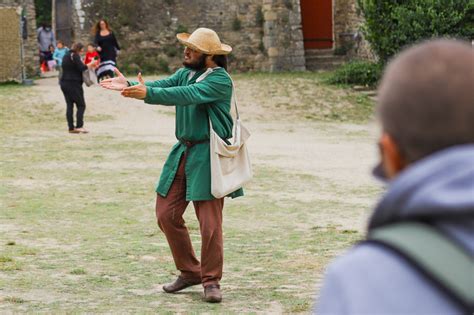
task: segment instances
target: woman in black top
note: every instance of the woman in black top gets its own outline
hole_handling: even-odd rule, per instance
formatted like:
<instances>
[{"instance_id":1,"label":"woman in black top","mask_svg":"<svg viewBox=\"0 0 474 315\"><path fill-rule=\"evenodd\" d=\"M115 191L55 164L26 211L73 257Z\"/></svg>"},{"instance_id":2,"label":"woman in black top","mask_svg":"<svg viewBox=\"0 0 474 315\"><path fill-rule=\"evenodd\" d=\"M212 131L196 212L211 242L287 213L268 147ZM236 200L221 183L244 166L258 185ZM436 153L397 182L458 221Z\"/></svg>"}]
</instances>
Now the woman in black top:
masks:
<instances>
[{"instance_id":1,"label":"woman in black top","mask_svg":"<svg viewBox=\"0 0 474 315\"><path fill-rule=\"evenodd\" d=\"M64 55L62 62L62 75L60 81L60 86L65 98L67 106L66 116L69 130L70 133L87 133L88 131L83 128L83 117L86 106L84 98L84 94L82 86L83 82L83 72L89 68L97 67L95 63L91 63L87 66L82 62L80 54L83 53L83 46L80 42L72 45L71 50ZM75 103L77 108L76 119L76 126L74 126L73 111Z\"/></svg>"},{"instance_id":2,"label":"woman in black top","mask_svg":"<svg viewBox=\"0 0 474 315\"><path fill-rule=\"evenodd\" d=\"M98 79L100 80L114 76L114 69L116 66L116 60L117 54L120 49L120 47L117 41L106 20L102 19L94 26L93 31L95 35L94 43L96 44L100 57L100 63L99 67L97 71Z\"/></svg>"}]
</instances>

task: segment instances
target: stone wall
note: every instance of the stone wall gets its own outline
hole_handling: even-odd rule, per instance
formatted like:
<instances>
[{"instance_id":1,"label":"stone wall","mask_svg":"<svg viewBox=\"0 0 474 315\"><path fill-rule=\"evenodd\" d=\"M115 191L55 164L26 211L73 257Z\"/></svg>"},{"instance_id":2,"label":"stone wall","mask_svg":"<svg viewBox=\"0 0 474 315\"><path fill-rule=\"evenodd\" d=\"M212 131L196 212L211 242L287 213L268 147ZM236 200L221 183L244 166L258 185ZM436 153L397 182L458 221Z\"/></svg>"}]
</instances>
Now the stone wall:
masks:
<instances>
[{"instance_id":1,"label":"stone wall","mask_svg":"<svg viewBox=\"0 0 474 315\"><path fill-rule=\"evenodd\" d=\"M71 0L72 4L72 9L73 11L71 15L71 22L73 30L73 35L74 41L79 42L86 44L91 41L90 27L90 23L88 23L88 17L85 12L83 6L83 1L79 0Z\"/></svg>"},{"instance_id":2,"label":"stone wall","mask_svg":"<svg viewBox=\"0 0 474 315\"><path fill-rule=\"evenodd\" d=\"M119 65L127 65L126 70L133 72L140 70L147 71L156 71L173 70L181 66L183 48L177 41L175 35L179 32L191 32L199 27L208 27L217 31L222 41L233 47L233 52L230 56L230 69L243 71L254 70L266 70L270 68L263 41L262 0L241 0L237 1L221 0L161 0L151 1L119 0L113 1L83 0L80 5L85 17L83 30L76 31L83 41L90 41L93 37L87 33L95 22L102 17L108 19L117 37L122 49L118 61Z\"/></svg>"},{"instance_id":3,"label":"stone wall","mask_svg":"<svg viewBox=\"0 0 474 315\"><path fill-rule=\"evenodd\" d=\"M20 20L20 15L17 8L0 7L0 26L2 30L0 33L0 56L3 56L2 61L0 63L0 82L13 81L21 82L22 78L21 47Z\"/></svg>"},{"instance_id":4,"label":"stone wall","mask_svg":"<svg viewBox=\"0 0 474 315\"><path fill-rule=\"evenodd\" d=\"M119 65L128 72L136 72L140 70L145 72L172 71L181 66L183 47L176 41L175 34L179 32L190 32L199 27L208 27L217 31L223 42L230 44L235 49L229 57L231 70L246 71L266 71L305 70L305 65L300 0L212 0L72 0L74 4L73 21L76 40L87 42L91 41L90 29L95 22L103 17L109 20L122 48L118 61ZM362 19L357 15L356 0L334 0L334 24L335 52L353 56L368 57L366 42L354 40L354 35L358 32Z\"/></svg>"},{"instance_id":5,"label":"stone wall","mask_svg":"<svg viewBox=\"0 0 474 315\"><path fill-rule=\"evenodd\" d=\"M334 31L335 47L334 47L336 54L348 54L350 57L362 59L374 59L375 57L370 49L370 45L368 43L363 37L361 30L361 25L363 24L363 20L358 11L356 0L333 0L334 16Z\"/></svg>"},{"instance_id":6,"label":"stone wall","mask_svg":"<svg viewBox=\"0 0 474 315\"><path fill-rule=\"evenodd\" d=\"M0 8L10 7L11 8L20 8L19 12L25 16L26 21L27 39L22 39L23 49L23 66L27 77L31 77L39 73L39 63L38 48L36 34L36 24L34 0L2 0L0 4ZM10 21L2 18L0 21L0 27L3 33L4 27ZM0 56L3 60L7 57L9 53L0 52Z\"/></svg>"},{"instance_id":7,"label":"stone wall","mask_svg":"<svg viewBox=\"0 0 474 315\"><path fill-rule=\"evenodd\" d=\"M305 58L301 20L301 9L299 0L263 0L264 35L263 39L264 47L269 59L268 62L267 70L274 71L290 70L297 71L305 71Z\"/></svg>"},{"instance_id":8,"label":"stone wall","mask_svg":"<svg viewBox=\"0 0 474 315\"><path fill-rule=\"evenodd\" d=\"M190 32L199 27L208 27L216 30L224 42L229 44L235 49L230 56L230 69L234 71L268 71L305 70L305 65L300 4L300 0L119 0L70 0L72 4L71 20L74 40L86 43L92 41L91 26L103 16L109 20L122 48L118 61L119 66L132 73L142 70L146 73L161 71L172 71L181 66L183 47L177 42L175 35L179 32ZM359 29L362 19L357 15L356 0L334 0L334 23L335 53L347 53L351 56L367 58L373 57L365 40L354 41L353 36ZM28 22L28 39L24 41L25 53L25 66L29 75L38 73L38 64L34 0L2 0L1 6L22 6L25 10Z\"/></svg>"}]
</instances>

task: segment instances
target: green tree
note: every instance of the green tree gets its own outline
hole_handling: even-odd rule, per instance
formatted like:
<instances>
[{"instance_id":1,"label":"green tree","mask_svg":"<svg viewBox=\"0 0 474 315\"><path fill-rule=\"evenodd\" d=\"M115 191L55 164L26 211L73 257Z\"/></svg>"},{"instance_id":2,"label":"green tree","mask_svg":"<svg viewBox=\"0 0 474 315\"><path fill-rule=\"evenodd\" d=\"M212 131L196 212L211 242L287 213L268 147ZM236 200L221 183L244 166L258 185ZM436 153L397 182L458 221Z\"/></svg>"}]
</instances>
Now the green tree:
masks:
<instances>
[{"instance_id":1,"label":"green tree","mask_svg":"<svg viewBox=\"0 0 474 315\"><path fill-rule=\"evenodd\" d=\"M50 25L52 20L52 1L50 0L36 0L34 1L35 5L36 17L36 21L38 26L44 23Z\"/></svg>"},{"instance_id":2,"label":"green tree","mask_svg":"<svg viewBox=\"0 0 474 315\"><path fill-rule=\"evenodd\" d=\"M383 64L405 46L426 39L437 37L452 37L468 39L474 39L474 0L358 0L358 4L365 19L363 31L372 48Z\"/></svg>"}]
</instances>

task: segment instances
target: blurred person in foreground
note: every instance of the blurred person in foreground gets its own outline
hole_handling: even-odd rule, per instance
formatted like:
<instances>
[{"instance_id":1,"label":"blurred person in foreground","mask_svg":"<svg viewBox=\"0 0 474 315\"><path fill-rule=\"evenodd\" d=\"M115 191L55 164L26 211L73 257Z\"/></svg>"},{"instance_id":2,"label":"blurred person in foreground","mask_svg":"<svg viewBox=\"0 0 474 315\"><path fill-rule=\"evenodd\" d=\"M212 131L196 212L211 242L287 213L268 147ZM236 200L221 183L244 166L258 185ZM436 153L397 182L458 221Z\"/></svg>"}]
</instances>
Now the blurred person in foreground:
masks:
<instances>
[{"instance_id":1,"label":"blurred person in foreground","mask_svg":"<svg viewBox=\"0 0 474 315\"><path fill-rule=\"evenodd\" d=\"M183 67L167 78L162 80L144 82L139 73L138 82L128 81L117 69L115 78L101 81L101 87L120 91L123 96L142 100L148 104L158 104L176 107L176 127L175 134L178 141L171 151L163 168L157 188L156 213L159 226L167 238L179 276L174 282L163 286L163 290L168 293L175 293L191 286L202 284L204 288L204 301L218 304L222 299L219 283L222 277L224 256L222 223L223 217L224 198L214 198L211 193L210 146L209 138L210 134L209 120L213 121L212 126L222 139L230 139L232 135L233 121L231 113L232 81L227 71L227 55L232 51L231 47L221 42L216 32L206 28L199 28L191 34L183 33L177 34L177 40L185 46ZM201 260L196 257L183 216L190 201L192 201L199 221L201 236ZM233 198L243 196L243 190L239 189L228 196Z\"/></svg>"},{"instance_id":2,"label":"blurred person in foreground","mask_svg":"<svg viewBox=\"0 0 474 315\"><path fill-rule=\"evenodd\" d=\"M470 45L452 40L434 40L412 47L399 54L387 67L379 89L378 116L382 126L382 134L379 141L382 163L375 173L390 180L388 190L376 207L369 221L367 239L336 260L328 267L319 299L314 311L318 314L463 314L472 313L474 298L474 267L472 258L474 254L474 53Z\"/></svg>"}]
</instances>

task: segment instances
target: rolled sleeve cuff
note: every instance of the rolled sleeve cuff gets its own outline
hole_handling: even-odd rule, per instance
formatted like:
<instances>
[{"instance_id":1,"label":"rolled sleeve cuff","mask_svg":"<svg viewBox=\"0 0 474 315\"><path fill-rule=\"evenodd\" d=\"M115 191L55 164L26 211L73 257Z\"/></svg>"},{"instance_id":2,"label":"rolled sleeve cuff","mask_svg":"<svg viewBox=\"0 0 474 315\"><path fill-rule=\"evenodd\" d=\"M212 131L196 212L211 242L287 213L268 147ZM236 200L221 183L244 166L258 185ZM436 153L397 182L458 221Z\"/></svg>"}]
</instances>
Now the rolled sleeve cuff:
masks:
<instances>
[{"instance_id":1,"label":"rolled sleeve cuff","mask_svg":"<svg viewBox=\"0 0 474 315\"><path fill-rule=\"evenodd\" d=\"M150 104L158 104L159 102L157 99L152 87L148 86L146 88L146 96L144 100L145 103Z\"/></svg>"}]
</instances>

